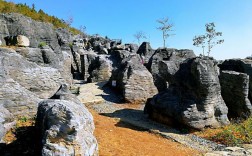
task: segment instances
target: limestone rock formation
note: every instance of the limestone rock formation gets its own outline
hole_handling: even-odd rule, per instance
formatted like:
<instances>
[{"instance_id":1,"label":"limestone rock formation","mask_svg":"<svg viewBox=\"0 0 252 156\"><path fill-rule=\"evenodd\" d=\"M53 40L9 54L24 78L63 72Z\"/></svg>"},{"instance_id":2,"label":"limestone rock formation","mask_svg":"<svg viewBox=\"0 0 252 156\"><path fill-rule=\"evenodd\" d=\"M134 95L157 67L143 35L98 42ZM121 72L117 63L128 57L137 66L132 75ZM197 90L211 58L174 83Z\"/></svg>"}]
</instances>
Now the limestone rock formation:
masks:
<instances>
[{"instance_id":1,"label":"limestone rock formation","mask_svg":"<svg viewBox=\"0 0 252 156\"><path fill-rule=\"evenodd\" d=\"M124 97L126 101L133 103L140 102L144 102L149 98L156 94L157 90L153 82L153 77L141 62L139 55L135 54L131 54L129 57L123 60L121 66L117 69L113 71L111 78L111 84L113 81L116 82L116 88L117 88L122 92Z\"/></svg>"},{"instance_id":2,"label":"limestone rock formation","mask_svg":"<svg viewBox=\"0 0 252 156\"><path fill-rule=\"evenodd\" d=\"M89 74L90 76L88 78L88 82L97 82L108 81L110 79L112 72L112 63L108 58L108 56L104 55L98 55L91 63L88 70L89 70Z\"/></svg>"},{"instance_id":3,"label":"limestone rock formation","mask_svg":"<svg viewBox=\"0 0 252 156\"><path fill-rule=\"evenodd\" d=\"M173 120L178 121L186 125L197 129L201 129L205 127L218 127L224 125L229 124L229 121L227 117L228 109L223 100L221 96L221 90L218 75L218 69L217 65L215 61L208 58L194 58L185 60L181 65L179 69L174 75L174 81L165 91L161 92L148 101L146 105L145 110L151 117L157 120L167 123L174 122Z\"/></svg>"},{"instance_id":4,"label":"limestone rock formation","mask_svg":"<svg viewBox=\"0 0 252 156\"><path fill-rule=\"evenodd\" d=\"M143 42L140 46L138 50L137 49L137 54L138 54L140 55L142 60L144 64L148 63L149 60L154 53L155 52L151 47L149 42Z\"/></svg>"},{"instance_id":5,"label":"limestone rock formation","mask_svg":"<svg viewBox=\"0 0 252 156\"><path fill-rule=\"evenodd\" d=\"M251 102L252 100L252 88L251 90L252 86L252 60L250 59L228 59L230 60L225 60L223 63L219 64L220 69L223 70L233 71L247 74L248 76L249 74L249 93L248 97Z\"/></svg>"},{"instance_id":6,"label":"limestone rock formation","mask_svg":"<svg viewBox=\"0 0 252 156\"><path fill-rule=\"evenodd\" d=\"M71 101L50 99L40 102L39 104L36 122L37 129L41 132L42 138L43 149L42 150L42 155L70 155L93 156L98 155L98 145L96 140L94 136L93 137L94 125L92 115L90 114L83 104L79 102L77 103Z\"/></svg>"},{"instance_id":7,"label":"limestone rock formation","mask_svg":"<svg viewBox=\"0 0 252 156\"><path fill-rule=\"evenodd\" d=\"M8 71L9 71L9 75L12 79L16 81L22 86L28 90L35 93L36 94L41 98L48 98L52 96L57 90L58 88L64 81L60 73L57 69L49 67L41 67L35 64L28 61L23 57L14 51L9 50L11 49L4 48L0 48L0 56L8 60L6 64L3 64Z\"/></svg>"},{"instance_id":8,"label":"limestone rock formation","mask_svg":"<svg viewBox=\"0 0 252 156\"><path fill-rule=\"evenodd\" d=\"M182 62L183 61L189 58L193 58L195 57L195 53L194 55L193 51L185 49L180 50L174 49L170 49L164 48L166 49L157 49L154 54L151 57L149 60L147 67L152 74L154 79L154 82L159 91L163 91L168 87L172 80L173 75L178 71Z\"/></svg>"},{"instance_id":9,"label":"limestone rock formation","mask_svg":"<svg viewBox=\"0 0 252 156\"><path fill-rule=\"evenodd\" d=\"M11 61L18 63L20 61L15 53L15 51L9 49L1 48L0 49L0 97L1 105L2 105L11 113L15 116L22 115L24 114L31 115L36 113L37 105L37 104L40 100L37 95L33 93L15 81L11 75L11 73L16 71L18 71L13 68Z\"/></svg>"},{"instance_id":10,"label":"limestone rock formation","mask_svg":"<svg viewBox=\"0 0 252 156\"><path fill-rule=\"evenodd\" d=\"M248 99L249 93L249 78L248 74L231 71L222 71L220 75L221 93L223 98L225 102L228 107L228 114L229 118L246 117L252 114L252 106L250 100Z\"/></svg>"},{"instance_id":11,"label":"limestone rock formation","mask_svg":"<svg viewBox=\"0 0 252 156\"><path fill-rule=\"evenodd\" d=\"M41 22L35 21L28 17L15 13L8 13L10 14L5 14L2 16L0 16L0 20L4 20L6 23L9 34L9 36L12 36L23 35L29 38L30 42L30 46L35 48L39 46L41 43L45 43L50 46L57 55L57 56L61 61L63 58L58 41L56 33L52 24Z\"/></svg>"}]
</instances>

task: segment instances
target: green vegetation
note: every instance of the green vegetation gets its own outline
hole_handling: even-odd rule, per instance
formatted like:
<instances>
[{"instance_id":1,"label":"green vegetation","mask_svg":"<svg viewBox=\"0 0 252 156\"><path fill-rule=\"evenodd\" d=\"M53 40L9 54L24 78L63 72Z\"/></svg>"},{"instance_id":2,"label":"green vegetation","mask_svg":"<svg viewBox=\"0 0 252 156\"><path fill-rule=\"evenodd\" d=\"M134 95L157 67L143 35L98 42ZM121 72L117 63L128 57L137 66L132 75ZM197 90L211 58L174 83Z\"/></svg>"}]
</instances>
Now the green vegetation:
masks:
<instances>
[{"instance_id":1,"label":"green vegetation","mask_svg":"<svg viewBox=\"0 0 252 156\"><path fill-rule=\"evenodd\" d=\"M217 38L215 37L222 36L222 32L216 32L215 28L215 24L212 22L213 23L208 23L205 25L206 29L206 33L205 35L195 36L193 39L193 43L194 41L193 45L198 47L202 47L203 51L203 57L204 55L204 49L206 46L208 50L207 52L209 57L211 51L214 46L218 44L222 44L224 41L223 39L219 40L215 39Z\"/></svg>"},{"instance_id":2,"label":"green vegetation","mask_svg":"<svg viewBox=\"0 0 252 156\"><path fill-rule=\"evenodd\" d=\"M162 31L163 42L163 46L165 49L166 45L166 40L167 38L172 36L176 34L172 34L169 32L173 31L175 31L171 29L175 26L171 23L170 24L169 18L165 17L167 18L160 19L156 21L160 24L161 24L161 26L157 28L158 30Z\"/></svg>"},{"instance_id":3,"label":"green vegetation","mask_svg":"<svg viewBox=\"0 0 252 156\"><path fill-rule=\"evenodd\" d=\"M40 42L38 46L38 47L42 48L41 47L48 45L44 42Z\"/></svg>"},{"instance_id":4,"label":"green vegetation","mask_svg":"<svg viewBox=\"0 0 252 156\"><path fill-rule=\"evenodd\" d=\"M233 123L221 129L223 130L208 138L219 143L221 143L230 146L235 146L241 144L246 144L244 143L251 144L252 142L252 117L249 117L248 119L240 123Z\"/></svg>"},{"instance_id":5,"label":"green vegetation","mask_svg":"<svg viewBox=\"0 0 252 156\"><path fill-rule=\"evenodd\" d=\"M27 122L28 118L27 120L27 117L23 116L24 117L20 117L18 120L23 123L23 122Z\"/></svg>"},{"instance_id":6,"label":"green vegetation","mask_svg":"<svg viewBox=\"0 0 252 156\"><path fill-rule=\"evenodd\" d=\"M3 0L0 0L0 13L17 13L22 14L31 18L37 21L52 23L53 24L55 28L68 28L70 32L74 33L72 34L77 34L81 33L81 31L75 28L71 27L70 26L67 22L58 18L54 16L51 16L47 14L42 10L41 9L38 11L35 10L35 6L33 3L32 7L27 6L29 5L23 4L16 4L12 2L7 2Z\"/></svg>"}]
</instances>

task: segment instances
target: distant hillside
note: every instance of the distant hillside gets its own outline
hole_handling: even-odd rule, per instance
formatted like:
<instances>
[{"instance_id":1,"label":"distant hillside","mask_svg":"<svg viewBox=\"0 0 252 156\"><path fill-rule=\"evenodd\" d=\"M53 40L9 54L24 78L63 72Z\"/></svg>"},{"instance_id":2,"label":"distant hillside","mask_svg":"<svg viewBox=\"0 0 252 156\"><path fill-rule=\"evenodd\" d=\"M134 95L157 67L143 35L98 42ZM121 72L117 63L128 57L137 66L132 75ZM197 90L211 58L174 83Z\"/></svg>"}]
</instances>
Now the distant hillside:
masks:
<instances>
[{"instance_id":1,"label":"distant hillside","mask_svg":"<svg viewBox=\"0 0 252 156\"><path fill-rule=\"evenodd\" d=\"M70 31L74 34L82 33L77 29L69 26L69 24L63 20L60 19L54 16L51 16L47 14L42 10L41 9L38 11L35 10L35 5L31 5L33 6L31 7L25 4L16 4L12 2L7 2L3 0L0 0L0 13L13 13L13 12L22 14L31 18L38 21L51 23L53 24L55 28L69 28Z\"/></svg>"}]
</instances>

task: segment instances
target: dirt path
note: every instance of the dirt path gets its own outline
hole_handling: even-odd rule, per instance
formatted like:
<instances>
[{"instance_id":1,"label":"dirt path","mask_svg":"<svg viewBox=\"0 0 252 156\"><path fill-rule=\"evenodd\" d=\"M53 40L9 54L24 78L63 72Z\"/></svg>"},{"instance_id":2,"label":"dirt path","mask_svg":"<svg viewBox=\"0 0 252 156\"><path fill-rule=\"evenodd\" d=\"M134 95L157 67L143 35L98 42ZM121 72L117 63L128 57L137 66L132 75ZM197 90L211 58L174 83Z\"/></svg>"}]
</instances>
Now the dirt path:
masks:
<instances>
[{"instance_id":1,"label":"dirt path","mask_svg":"<svg viewBox=\"0 0 252 156\"><path fill-rule=\"evenodd\" d=\"M102 156L135 156L133 155L142 156L182 156L199 155L201 154L197 151L180 144L151 133L138 129L127 124L119 121L119 119L112 118L101 115L92 110L90 110L94 118L96 130L95 131L95 135L97 138L99 145L99 154Z\"/></svg>"}]
</instances>

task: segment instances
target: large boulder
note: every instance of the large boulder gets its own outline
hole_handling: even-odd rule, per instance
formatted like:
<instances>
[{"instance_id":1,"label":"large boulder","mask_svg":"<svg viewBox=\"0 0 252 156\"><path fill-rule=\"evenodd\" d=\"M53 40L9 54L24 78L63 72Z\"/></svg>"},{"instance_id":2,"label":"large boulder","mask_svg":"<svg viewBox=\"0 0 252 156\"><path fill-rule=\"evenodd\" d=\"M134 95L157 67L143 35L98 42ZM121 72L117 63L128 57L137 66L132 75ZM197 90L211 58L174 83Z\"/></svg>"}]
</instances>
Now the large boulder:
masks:
<instances>
[{"instance_id":1,"label":"large boulder","mask_svg":"<svg viewBox=\"0 0 252 156\"><path fill-rule=\"evenodd\" d=\"M98 145L96 140L93 134L94 128L94 124L92 116L87 109L82 103L78 102L78 103L70 101L49 99L41 102L39 104L36 122L36 127L42 136L42 155L72 155L89 156L93 156L98 155Z\"/></svg>"},{"instance_id":2,"label":"large boulder","mask_svg":"<svg viewBox=\"0 0 252 156\"><path fill-rule=\"evenodd\" d=\"M171 49L166 48L164 49L157 49L155 52L151 57L149 60L147 67L152 74L154 79L154 82L159 91L160 92L165 90L169 85L173 83L173 79L172 78L174 74L178 71L181 63L185 60L189 58L193 58L196 56L195 55L192 50L182 49L183 50Z\"/></svg>"},{"instance_id":3,"label":"large boulder","mask_svg":"<svg viewBox=\"0 0 252 156\"><path fill-rule=\"evenodd\" d=\"M107 55L100 55L96 57L95 60L92 61L88 69L89 71L88 83L89 82L99 82L108 81L110 79L112 72L112 62L109 60Z\"/></svg>"},{"instance_id":4,"label":"large boulder","mask_svg":"<svg viewBox=\"0 0 252 156\"><path fill-rule=\"evenodd\" d=\"M249 90L249 76L246 74L233 71L221 71L220 77L221 91L222 96L225 102L228 107L228 117L231 118L244 117L248 116L252 114L252 106L248 98Z\"/></svg>"},{"instance_id":5,"label":"large boulder","mask_svg":"<svg viewBox=\"0 0 252 156\"><path fill-rule=\"evenodd\" d=\"M219 63L220 70L225 70L238 72L247 74L248 76L249 74L249 93L248 97L251 103L252 99L252 60L250 59L228 59L230 60L226 60L220 64Z\"/></svg>"},{"instance_id":6,"label":"large boulder","mask_svg":"<svg viewBox=\"0 0 252 156\"><path fill-rule=\"evenodd\" d=\"M137 51L137 55L138 54L141 56L141 60L142 58L144 64L148 63L149 61L149 60L154 53L155 52L151 47L149 42L143 42L140 46Z\"/></svg>"},{"instance_id":7,"label":"large boulder","mask_svg":"<svg viewBox=\"0 0 252 156\"><path fill-rule=\"evenodd\" d=\"M6 48L0 48L0 57L3 57L6 62L7 63L3 64L4 67L10 73L8 73L10 77L11 78L17 82L22 86L28 90L36 94L41 98L48 98L52 96L57 90L60 85L65 82L60 73L57 69L49 67L43 67L39 66L36 64L28 61L22 56L17 53L13 50Z\"/></svg>"},{"instance_id":8,"label":"large boulder","mask_svg":"<svg viewBox=\"0 0 252 156\"><path fill-rule=\"evenodd\" d=\"M23 35L18 35L17 37L16 35L17 41L17 46L26 47L28 47L30 44L30 40L28 39L29 38Z\"/></svg>"},{"instance_id":9,"label":"large boulder","mask_svg":"<svg viewBox=\"0 0 252 156\"><path fill-rule=\"evenodd\" d=\"M169 86L166 90L161 92L148 101L146 105L145 110L151 117L159 121L167 123L174 122L178 122L197 129L202 129L206 127L218 127L224 125L229 124L229 121L227 117L228 109L224 101L221 96L221 90L218 75L218 71L217 62L209 58L193 58L185 60L181 65L179 69L174 75L174 80L173 84Z\"/></svg>"},{"instance_id":10,"label":"large boulder","mask_svg":"<svg viewBox=\"0 0 252 156\"><path fill-rule=\"evenodd\" d=\"M124 97L127 102L134 103L138 103L138 102L142 103L146 102L147 99L151 97L157 93L157 90L153 82L153 78L151 74L145 67L141 62L139 55L135 54L131 54L129 57L123 60L121 66L117 69L113 71L111 78L111 85L113 82L114 87L115 87L120 90ZM116 84L114 84L115 81Z\"/></svg>"},{"instance_id":11,"label":"large boulder","mask_svg":"<svg viewBox=\"0 0 252 156\"><path fill-rule=\"evenodd\" d=\"M27 89L23 86L22 86L11 78L10 71L11 64L10 63L12 58L14 62L15 61L14 57L11 57L14 55L10 55L6 54L0 48L0 97L1 105L6 108L9 112L15 116L30 115L35 115L37 109L37 105L40 100L37 95ZM8 49L5 50L9 52L15 52ZM16 72L13 68L13 72Z\"/></svg>"}]
</instances>

